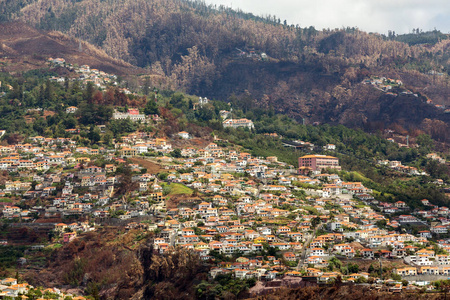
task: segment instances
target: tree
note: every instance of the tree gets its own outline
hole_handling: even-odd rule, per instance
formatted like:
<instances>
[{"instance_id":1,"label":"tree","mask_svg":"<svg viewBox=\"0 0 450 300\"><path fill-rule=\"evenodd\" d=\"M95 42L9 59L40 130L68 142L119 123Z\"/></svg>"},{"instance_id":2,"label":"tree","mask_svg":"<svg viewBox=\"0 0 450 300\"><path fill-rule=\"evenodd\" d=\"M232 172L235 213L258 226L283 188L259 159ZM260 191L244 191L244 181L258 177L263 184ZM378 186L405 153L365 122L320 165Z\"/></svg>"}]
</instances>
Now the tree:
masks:
<instances>
[{"instance_id":1,"label":"tree","mask_svg":"<svg viewBox=\"0 0 450 300\"><path fill-rule=\"evenodd\" d=\"M149 101L148 99L146 105L144 109L144 113L147 115L158 114L158 108L157 104L154 100L150 99Z\"/></svg>"},{"instance_id":2,"label":"tree","mask_svg":"<svg viewBox=\"0 0 450 300\"><path fill-rule=\"evenodd\" d=\"M178 148L176 148L169 154L173 157L176 158L180 158L182 157L181 152L182 151Z\"/></svg>"},{"instance_id":3,"label":"tree","mask_svg":"<svg viewBox=\"0 0 450 300\"><path fill-rule=\"evenodd\" d=\"M392 279L397 281L401 281L402 279L402 278L399 274L393 273L392 272L391 277Z\"/></svg>"},{"instance_id":4,"label":"tree","mask_svg":"<svg viewBox=\"0 0 450 300\"><path fill-rule=\"evenodd\" d=\"M86 101L89 103L93 103L93 99L95 91L95 87L93 83L92 82L88 82L86 87L85 94L84 96Z\"/></svg>"},{"instance_id":5,"label":"tree","mask_svg":"<svg viewBox=\"0 0 450 300\"><path fill-rule=\"evenodd\" d=\"M131 168L128 164L122 169L122 172L119 177L119 181L117 193L119 195L126 195L131 192L137 189L138 185L138 183L132 180L132 173Z\"/></svg>"},{"instance_id":6,"label":"tree","mask_svg":"<svg viewBox=\"0 0 450 300\"><path fill-rule=\"evenodd\" d=\"M42 135L47 127L47 122L44 118L40 117L39 118L35 120L33 124L33 128L38 134Z\"/></svg>"},{"instance_id":7,"label":"tree","mask_svg":"<svg viewBox=\"0 0 450 300\"><path fill-rule=\"evenodd\" d=\"M91 125L88 136L92 144L95 144L99 142L101 138L100 131L101 130L97 127L93 127L95 126Z\"/></svg>"},{"instance_id":8,"label":"tree","mask_svg":"<svg viewBox=\"0 0 450 300\"><path fill-rule=\"evenodd\" d=\"M358 273L359 271L359 266L356 264L349 264L348 267L348 271L351 273Z\"/></svg>"},{"instance_id":9,"label":"tree","mask_svg":"<svg viewBox=\"0 0 450 300\"><path fill-rule=\"evenodd\" d=\"M171 98L170 103L171 104L176 108L181 108L183 106L184 102L184 95L181 93L174 93Z\"/></svg>"},{"instance_id":10,"label":"tree","mask_svg":"<svg viewBox=\"0 0 450 300\"><path fill-rule=\"evenodd\" d=\"M49 81L51 80L47 80L45 86L45 93L44 91L45 98L46 102L47 100L46 106L48 106L54 103L55 99L55 94L53 84Z\"/></svg>"},{"instance_id":11,"label":"tree","mask_svg":"<svg viewBox=\"0 0 450 300\"><path fill-rule=\"evenodd\" d=\"M421 147L425 149L428 151L432 150L434 147L434 142L429 134L420 134L416 139L417 144Z\"/></svg>"},{"instance_id":12,"label":"tree","mask_svg":"<svg viewBox=\"0 0 450 300\"><path fill-rule=\"evenodd\" d=\"M319 223L320 225L321 221L319 217L316 217L311 220L311 224L312 228L315 228Z\"/></svg>"},{"instance_id":13,"label":"tree","mask_svg":"<svg viewBox=\"0 0 450 300\"><path fill-rule=\"evenodd\" d=\"M113 137L114 137L112 133L109 131L104 134L102 140L103 138L103 143L107 146L112 146Z\"/></svg>"}]
</instances>

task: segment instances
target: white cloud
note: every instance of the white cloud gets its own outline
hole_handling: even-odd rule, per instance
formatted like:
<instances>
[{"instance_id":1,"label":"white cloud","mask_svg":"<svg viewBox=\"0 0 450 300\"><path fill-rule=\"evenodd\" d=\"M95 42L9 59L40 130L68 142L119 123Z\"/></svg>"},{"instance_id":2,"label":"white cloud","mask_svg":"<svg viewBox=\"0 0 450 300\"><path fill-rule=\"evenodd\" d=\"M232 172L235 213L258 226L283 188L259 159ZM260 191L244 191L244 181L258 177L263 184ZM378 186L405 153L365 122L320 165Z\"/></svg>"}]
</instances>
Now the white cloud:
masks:
<instances>
[{"instance_id":1,"label":"white cloud","mask_svg":"<svg viewBox=\"0 0 450 300\"><path fill-rule=\"evenodd\" d=\"M259 15L275 15L283 21L287 20L288 24L298 24L302 27L313 26L317 29L328 28L357 27L362 30L372 32L387 33L388 30L393 30L399 33L406 33L411 32L413 28L419 28L425 31L437 29L445 33L450 33L450 1L443 0L330 0L213 0L204 0L209 4L213 4L229 6Z\"/></svg>"}]
</instances>

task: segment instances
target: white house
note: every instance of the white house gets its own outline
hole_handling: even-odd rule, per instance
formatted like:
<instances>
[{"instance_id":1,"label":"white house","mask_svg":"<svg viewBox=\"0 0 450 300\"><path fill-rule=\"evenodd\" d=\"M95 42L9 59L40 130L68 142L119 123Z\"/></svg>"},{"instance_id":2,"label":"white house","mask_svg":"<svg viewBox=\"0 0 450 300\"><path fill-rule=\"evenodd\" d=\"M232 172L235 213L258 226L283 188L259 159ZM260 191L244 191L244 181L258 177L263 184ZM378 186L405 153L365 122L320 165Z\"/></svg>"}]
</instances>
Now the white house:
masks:
<instances>
[{"instance_id":1,"label":"white house","mask_svg":"<svg viewBox=\"0 0 450 300\"><path fill-rule=\"evenodd\" d=\"M179 136L183 139L189 139L190 137L189 133L185 131L182 131L178 133L178 137Z\"/></svg>"},{"instance_id":2,"label":"white house","mask_svg":"<svg viewBox=\"0 0 450 300\"><path fill-rule=\"evenodd\" d=\"M325 151L326 150L330 150L331 151L336 150L336 146L333 144L328 144L323 147Z\"/></svg>"},{"instance_id":3,"label":"white house","mask_svg":"<svg viewBox=\"0 0 450 300\"><path fill-rule=\"evenodd\" d=\"M78 108L74 106L71 106L66 108L66 113L75 113L78 109Z\"/></svg>"}]
</instances>

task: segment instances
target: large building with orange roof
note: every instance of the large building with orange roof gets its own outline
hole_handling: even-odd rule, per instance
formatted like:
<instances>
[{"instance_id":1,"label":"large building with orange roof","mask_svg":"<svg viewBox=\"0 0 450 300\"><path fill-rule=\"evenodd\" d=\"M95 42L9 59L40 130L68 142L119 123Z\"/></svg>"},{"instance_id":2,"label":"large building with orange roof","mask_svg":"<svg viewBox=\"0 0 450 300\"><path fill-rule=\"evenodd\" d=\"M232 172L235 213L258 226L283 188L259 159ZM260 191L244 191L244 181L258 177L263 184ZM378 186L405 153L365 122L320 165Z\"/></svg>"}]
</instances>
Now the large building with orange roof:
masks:
<instances>
[{"instance_id":1,"label":"large building with orange roof","mask_svg":"<svg viewBox=\"0 0 450 300\"><path fill-rule=\"evenodd\" d=\"M299 169L309 168L312 171L320 171L323 169L327 169L327 168L340 170L341 168L339 165L339 159L335 157L331 156L321 155L305 155L307 156L300 157L299 160Z\"/></svg>"}]
</instances>

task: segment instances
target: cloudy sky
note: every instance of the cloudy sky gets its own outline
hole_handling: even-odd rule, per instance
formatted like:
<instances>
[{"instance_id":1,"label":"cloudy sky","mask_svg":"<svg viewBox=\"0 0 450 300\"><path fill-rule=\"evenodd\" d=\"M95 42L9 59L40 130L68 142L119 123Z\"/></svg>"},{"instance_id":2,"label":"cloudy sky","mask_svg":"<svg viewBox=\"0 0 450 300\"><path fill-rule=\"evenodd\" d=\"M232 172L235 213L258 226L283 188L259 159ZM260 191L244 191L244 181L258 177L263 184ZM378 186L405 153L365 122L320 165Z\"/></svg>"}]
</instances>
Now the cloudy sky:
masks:
<instances>
[{"instance_id":1,"label":"cloudy sky","mask_svg":"<svg viewBox=\"0 0 450 300\"><path fill-rule=\"evenodd\" d=\"M258 15L275 15L283 21L287 20L288 24L298 24L302 27L314 26L318 29L328 28L357 27L362 30L370 32L377 32L387 34L388 30L392 30L398 33L408 33L417 27L424 31L438 29L445 33L450 33L450 0L444 0L205 0L205 3L229 6Z\"/></svg>"}]
</instances>

